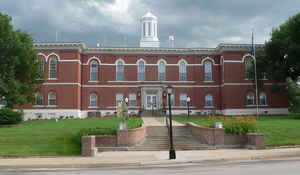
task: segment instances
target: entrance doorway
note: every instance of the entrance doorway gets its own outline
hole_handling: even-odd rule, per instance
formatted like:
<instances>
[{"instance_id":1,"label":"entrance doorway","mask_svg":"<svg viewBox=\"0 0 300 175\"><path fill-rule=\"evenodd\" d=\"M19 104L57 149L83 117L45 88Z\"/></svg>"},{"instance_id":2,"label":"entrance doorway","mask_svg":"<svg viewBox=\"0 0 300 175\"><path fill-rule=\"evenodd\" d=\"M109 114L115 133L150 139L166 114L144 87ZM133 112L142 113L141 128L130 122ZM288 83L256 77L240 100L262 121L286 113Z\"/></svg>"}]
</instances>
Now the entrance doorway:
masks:
<instances>
[{"instance_id":1,"label":"entrance doorway","mask_svg":"<svg viewBox=\"0 0 300 175\"><path fill-rule=\"evenodd\" d=\"M148 110L157 109L157 95L147 95L146 98L146 109Z\"/></svg>"}]
</instances>

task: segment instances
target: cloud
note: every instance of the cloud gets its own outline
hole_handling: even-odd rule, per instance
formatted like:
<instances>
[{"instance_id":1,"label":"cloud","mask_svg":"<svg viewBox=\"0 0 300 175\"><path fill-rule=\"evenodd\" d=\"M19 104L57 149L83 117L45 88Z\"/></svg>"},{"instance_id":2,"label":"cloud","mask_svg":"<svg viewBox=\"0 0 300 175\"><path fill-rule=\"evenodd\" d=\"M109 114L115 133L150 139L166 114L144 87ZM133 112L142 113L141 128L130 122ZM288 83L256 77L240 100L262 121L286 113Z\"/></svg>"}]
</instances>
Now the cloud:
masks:
<instances>
[{"instance_id":1,"label":"cloud","mask_svg":"<svg viewBox=\"0 0 300 175\"><path fill-rule=\"evenodd\" d=\"M300 0L288 0L284 1L278 0L254 0L250 1L230 0L223 1L217 0L204 1L194 0L185 1L179 0L165 0L161 1L145 0L55 0L48 1L44 0L28 0L24 1L16 0L11 0L7 1L0 1L0 12L5 13L13 17L13 23L14 27L30 33L36 41L51 42L55 41L55 34L57 30L59 34L59 41L82 41L89 45L93 46L99 42L107 46L126 46L138 47L140 38L140 17L148 11L150 11L158 17L159 37L162 47L168 47L168 35L175 34L175 47L216 47L220 42L245 43L250 43L251 28L255 28L255 41L261 43L269 39L272 28L277 27L291 16L300 11L296 8L300 6Z\"/></svg>"}]
</instances>

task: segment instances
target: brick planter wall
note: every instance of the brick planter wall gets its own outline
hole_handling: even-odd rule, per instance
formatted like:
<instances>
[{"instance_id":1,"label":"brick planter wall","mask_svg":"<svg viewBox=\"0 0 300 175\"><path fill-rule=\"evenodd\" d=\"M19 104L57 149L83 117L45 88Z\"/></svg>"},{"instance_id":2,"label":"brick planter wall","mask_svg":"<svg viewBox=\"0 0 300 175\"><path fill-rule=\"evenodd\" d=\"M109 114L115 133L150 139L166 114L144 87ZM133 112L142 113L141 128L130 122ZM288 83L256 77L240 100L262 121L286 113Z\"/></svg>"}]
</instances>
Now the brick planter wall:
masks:
<instances>
[{"instance_id":1,"label":"brick planter wall","mask_svg":"<svg viewBox=\"0 0 300 175\"><path fill-rule=\"evenodd\" d=\"M95 142L96 144L95 140L95 136L83 136L82 139L82 148L81 152L82 156L94 156L95 154L95 146L96 146Z\"/></svg>"},{"instance_id":2,"label":"brick planter wall","mask_svg":"<svg viewBox=\"0 0 300 175\"><path fill-rule=\"evenodd\" d=\"M215 145L224 145L224 141L225 129L221 128L209 128L197 126L196 124L192 123L188 123L187 125L191 131L193 136L197 138L202 144Z\"/></svg>"},{"instance_id":3,"label":"brick planter wall","mask_svg":"<svg viewBox=\"0 0 300 175\"><path fill-rule=\"evenodd\" d=\"M260 149L264 149L265 148L264 143L265 143L264 136L263 134L252 133L248 133L247 135L248 141L248 148Z\"/></svg>"},{"instance_id":4,"label":"brick planter wall","mask_svg":"<svg viewBox=\"0 0 300 175\"><path fill-rule=\"evenodd\" d=\"M142 127L134 129L121 131L122 130L118 130L117 133L117 145L120 146L132 146L137 144L143 142L146 134L146 129L143 125Z\"/></svg>"},{"instance_id":5,"label":"brick planter wall","mask_svg":"<svg viewBox=\"0 0 300 175\"><path fill-rule=\"evenodd\" d=\"M145 126L142 126L142 127L134 129L128 130L117 131L117 135L113 136L107 135L87 136L83 136L82 139L82 156L94 156L96 152L96 147L111 147L132 146L143 142L146 135L146 130Z\"/></svg>"},{"instance_id":6,"label":"brick planter wall","mask_svg":"<svg viewBox=\"0 0 300 175\"><path fill-rule=\"evenodd\" d=\"M221 128L207 128L199 126L193 123L188 123L187 125L191 132L194 137L195 137L203 144L213 145L219 147L243 147L255 149L263 149L264 147L264 135L255 133L251 133L244 135L235 135L227 134L225 133L225 129Z\"/></svg>"},{"instance_id":7,"label":"brick planter wall","mask_svg":"<svg viewBox=\"0 0 300 175\"><path fill-rule=\"evenodd\" d=\"M117 137L114 135L97 135L95 136L96 144L95 143L96 147L113 147L117 145Z\"/></svg>"}]
</instances>

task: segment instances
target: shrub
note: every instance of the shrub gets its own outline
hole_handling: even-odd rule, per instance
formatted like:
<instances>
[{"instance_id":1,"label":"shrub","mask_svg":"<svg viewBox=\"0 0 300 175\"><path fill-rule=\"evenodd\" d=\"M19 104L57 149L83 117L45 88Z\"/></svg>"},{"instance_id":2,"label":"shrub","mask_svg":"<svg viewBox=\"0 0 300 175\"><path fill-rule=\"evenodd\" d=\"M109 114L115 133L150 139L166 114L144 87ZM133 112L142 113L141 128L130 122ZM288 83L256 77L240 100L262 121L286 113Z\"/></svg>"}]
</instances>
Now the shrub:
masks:
<instances>
[{"instance_id":1,"label":"shrub","mask_svg":"<svg viewBox=\"0 0 300 175\"><path fill-rule=\"evenodd\" d=\"M23 119L23 112L15 111L11 110L13 109L7 108L4 108L0 109L0 125L5 125L16 124L20 123Z\"/></svg>"},{"instance_id":2,"label":"shrub","mask_svg":"<svg viewBox=\"0 0 300 175\"><path fill-rule=\"evenodd\" d=\"M222 122L224 128L226 133L231 134L243 135L250 132L256 132L257 128L256 123L256 117L254 116L238 116L232 117L226 116L217 117L219 116L209 116L208 118L209 122L205 123L202 124L205 126L213 129L215 121L216 122Z\"/></svg>"},{"instance_id":3,"label":"shrub","mask_svg":"<svg viewBox=\"0 0 300 175\"><path fill-rule=\"evenodd\" d=\"M256 123L256 117L254 116L238 116L236 117L224 117L223 122L224 128L226 133L232 134L243 135L252 132L256 132L257 128Z\"/></svg>"},{"instance_id":4,"label":"shrub","mask_svg":"<svg viewBox=\"0 0 300 175\"><path fill-rule=\"evenodd\" d=\"M116 128L101 128L98 127L94 128L84 128L79 131L75 137L77 139L75 139L77 143L81 143L81 140L82 136L97 135L116 135Z\"/></svg>"}]
</instances>

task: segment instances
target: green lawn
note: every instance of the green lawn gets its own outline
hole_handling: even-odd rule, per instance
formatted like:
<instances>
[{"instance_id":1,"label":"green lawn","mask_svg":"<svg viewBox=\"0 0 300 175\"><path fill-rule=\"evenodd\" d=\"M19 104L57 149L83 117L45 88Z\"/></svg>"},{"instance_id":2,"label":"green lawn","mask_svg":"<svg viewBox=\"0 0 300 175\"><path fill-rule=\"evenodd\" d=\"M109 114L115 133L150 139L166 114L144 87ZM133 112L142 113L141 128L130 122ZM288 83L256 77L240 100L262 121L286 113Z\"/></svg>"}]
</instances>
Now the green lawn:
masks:
<instances>
[{"instance_id":1,"label":"green lawn","mask_svg":"<svg viewBox=\"0 0 300 175\"><path fill-rule=\"evenodd\" d=\"M98 118L96 119L74 120L63 120L56 122L53 120L48 120L32 121L24 122L19 126L14 127L10 128L0 128L0 156L32 156L73 155L79 155L81 151L80 143L76 140L76 136L79 131L83 128L92 128L96 127L105 128L117 128L119 124L120 120L119 118ZM130 118L130 120L126 121L127 126L129 129L139 127L142 122L142 120L138 118Z\"/></svg>"},{"instance_id":2,"label":"green lawn","mask_svg":"<svg viewBox=\"0 0 300 175\"><path fill-rule=\"evenodd\" d=\"M272 146L295 145L300 145L300 114L290 114L292 115L284 116L260 116L257 122L258 133L261 133L265 135L265 145L268 146ZM182 123L193 122L198 125L205 126L212 124L212 121L208 121L208 117L202 116L192 116L188 120L186 116L174 116L173 119Z\"/></svg>"}]
</instances>

